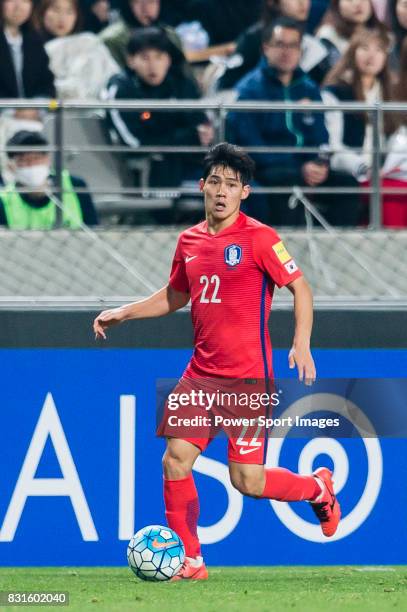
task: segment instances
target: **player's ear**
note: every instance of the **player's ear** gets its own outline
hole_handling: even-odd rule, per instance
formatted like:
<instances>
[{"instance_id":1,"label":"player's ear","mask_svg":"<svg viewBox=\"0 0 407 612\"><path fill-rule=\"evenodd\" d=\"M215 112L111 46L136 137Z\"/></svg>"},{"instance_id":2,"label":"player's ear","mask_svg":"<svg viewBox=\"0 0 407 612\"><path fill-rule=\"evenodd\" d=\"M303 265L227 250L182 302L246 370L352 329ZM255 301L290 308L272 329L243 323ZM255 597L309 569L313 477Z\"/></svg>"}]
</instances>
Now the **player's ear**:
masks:
<instances>
[{"instance_id":1,"label":"player's ear","mask_svg":"<svg viewBox=\"0 0 407 612\"><path fill-rule=\"evenodd\" d=\"M242 191L241 199L243 200L247 199L250 194L251 190L250 185L244 185Z\"/></svg>"},{"instance_id":2,"label":"player's ear","mask_svg":"<svg viewBox=\"0 0 407 612\"><path fill-rule=\"evenodd\" d=\"M199 187L201 192L202 192L204 187L205 181L202 177L199 182Z\"/></svg>"}]
</instances>

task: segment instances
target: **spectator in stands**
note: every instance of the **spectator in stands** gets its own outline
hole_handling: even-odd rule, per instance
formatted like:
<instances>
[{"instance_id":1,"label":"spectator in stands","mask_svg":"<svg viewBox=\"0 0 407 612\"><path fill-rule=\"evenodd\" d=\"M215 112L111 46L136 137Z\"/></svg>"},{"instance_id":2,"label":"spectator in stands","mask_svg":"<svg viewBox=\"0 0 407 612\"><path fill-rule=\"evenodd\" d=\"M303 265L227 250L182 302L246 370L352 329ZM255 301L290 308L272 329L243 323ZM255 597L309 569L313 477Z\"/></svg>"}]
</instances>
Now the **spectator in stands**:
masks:
<instances>
[{"instance_id":1,"label":"spectator in stands","mask_svg":"<svg viewBox=\"0 0 407 612\"><path fill-rule=\"evenodd\" d=\"M161 0L161 16L164 22L173 27L177 26L186 20L188 10L188 6L191 0Z\"/></svg>"},{"instance_id":2,"label":"spectator in stands","mask_svg":"<svg viewBox=\"0 0 407 612\"><path fill-rule=\"evenodd\" d=\"M311 0L311 7L309 17L308 16L306 31L313 34L317 28L320 24L328 8L330 0Z\"/></svg>"},{"instance_id":3,"label":"spectator in stands","mask_svg":"<svg viewBox=\"0 0 407 612\"><path fill-rule=\"evenodd\" d=\"M212 57L227 56L233 53L236 47L234 40L241 34L243 30L254 22L258 18L261 0L255 0L251 2L244 0L193 0L161 0L161 14L164 22L175 27L177 32L181 39L186 59L191 63L203 64L209 61Z\"/></svg>"},{"instance_id":4,"label":"spectator in stands","mask_svg":"<svg viewBox=\"0 0 407 612\"><path fill-rule=\"evenodd\" d=\"M50 163L50 156L47 152L35 150L35 148L48 146L47 140L37 132L19 131L7 143L7 148L18 147L25 147L19 152L8 151L11 168L15 178L14 182L6 185L0 193L0 224L14 230L36 229L45 230L55 227L57 207L50 197L50 193L55 190L55 177L52 173ZM75 188L86 188L86 183L82 180L71 176L65 169L62 180L64 192L62 197L63 209L62 225L70 229L79 229L82 224L93 225L97 224L97 216L90 194L75 194Z\"/></svg>"},{"instance_id":5,"label":"spectator in stands","mask_svg":"<svg viewBox=\"0 0 407 612\"><path fill-rule=\"evenodd\" d=\"M396 101L407 102L407 77L406 79L407 71L407 37L405 37L402 42L400 51L400 55L399 68L397 78L395 85L395 97L394 95ZM404 117L401 122L407 124L407 113L404 113Z\"/></svg>"},{"instance_id":6,"label":"spectator in stands","mask_svg":"<svg viewBox=\"0 0 407 612\"><path fill-rule=\"evenodd\" d=\"M66 35L67 29L72 33L77 33L82 31L83 20L77 0L56 2L53 0L39 0L35 5L33 16L33 25L45 43L58 37Z\"/></svg>"},{"instance_id":7,"label":"spectator in stands","mask_svg":"<svg viewBox=\"0 0 407 612\"><path fill-rule=\"evenodd\" d=\"M180 67L178 54L164 32L159 28L146 28L136 30L128 43L127 69L109 80L106 97L111 100L164 99L199 99L199 92L194 81L187 78ZM140 145L198 145L207 146L213 141L214 131L203 112L160 112L148 111L148 105L144 112L111 110L108 115L110 126L118 136L119 140L136 151ZM191 170L190 156L169 154L163 157L163 161L153 165L150 182L154 186L178 186L183 179L189 178L188 174Z\"/></svg>"},{"instance_id":8,"label":"spectator in stands","mask_svg":"<svg viewBox=\"0 0 407 612\"><path fill-rule=\"evenodd\" d=\"M236 40L243 31L258 20L260 13L261 0L221 0L189 0L187 10L189 20L195 20L201 23L204 29L208 32L210 45L218 45Z\"/></svg>"},{"instance_id":9,"label":"spectator in stands","mask_svg":"<svg viewBox=\"0 0 407 612\"><path fill-rule=\"evenodd\" d=\"M395 38L391 58L391 67L397 70L399 65L401 49L403 42L406 38L407 32L407 0L390 0L389 5L389 17L391 28Z\"/></svg>"},{"instance_id":10,"label":"spectator in stands","mask_svg":"<svg viewBox=\"0 0 407 612\"><path fill-rule=\"evenodd\" d=\"M392 101L392 82L388 60L391 40L389 35L380 29L360 29L352 38L348 49L342 58L327 76L323 93L323 99L328 104L357 101L372 104L376 102ZM352 173L359 180L365 180L369 174L372 165L373 131L368 115L361 113L344 113L340 111L326 112L326 121L330 137L330 146L336 151L331 158L331 166L335 169ZM385 135L394 132L395 127L390 113L384 116ZM362 153L353 152L352 148L362 148Z\"/></svg>"},{"instance_id":11,"label":"spectator in stands","mask_svg":"<svg viewBox=\"0 0 407 612\"><path fill-rule=\"evenodd\" d=\"M388 192L383 197L383 226L395 228L407 228L407 111L392 114L398 129L386 144L388 152L382 171L382 185ZM400 102L407 103L407 37L405 37L401 45L398 78L395 86L394 99ZM391 186L398 188L398 193L390 193Z\"/></svg>"},{"instance_id":12,"label":"spectator in stands","mask_svg":"<svg viewBox=\"0 0 407 612\"><path fill-rule=\"evenodd\" d=\"M262 186L288 186L301 185L309 187L336 187L340 186L357 187L357 183L351 175L335 173L330 167L325 151L328 145L328 136L322 113L285 111L287 112L257 113L238 112L232 113L228 116L229 140L241 146L308 147L319 149L320 153L282 153L252 154L257 166L256 179ZM263 32L263 48L265 57L257 68L238 83L238 100L253 101L288 101L306 104L311 101L321 102L319 87L299 68L301 53L302 29L299 23L288 18L279 18L268 25ZM336 225L353 225L357 223L359 212L359 198L353 196L319 195L315 200L328 221ZM286 195L273 195L270 199L270 206L252 212L263 221L274 225L301 224L305 221L301 207L289 211Z\"/></svg>"},{"instance_id":13,"label":"spectator in stands","mask_svg":"<svg viewBox=\"0 0 407 612\"><path fill-rule=\"evenodd\" d=\"M160 0L119 0L118 5L120 9L121 19L104 30L100 34L102 40L107 47L114 58L121 68L125 68L127 64L127 45L131 37L133 31L137 28L144 28L154 26L158 26L163 28L171 42L178 51L180 58L185 61L182 49L182 44L174 29L161 22L160 17L160 11L161 7Z\"/></svg>"},{"instance_id":14,"label":"spectator in stands","mask_svg":"<svg viewBox=\"0 0 407 612\"><path fill-rule=\"evenodd\" d=\"M38 30L49 41L44 45L50 59L50 65L55 77L55 83L59 98L97 98L104 87L108 79L118 71L119 67L103 44L96 35L90 32L81 32L81 26L82 18L77 0L40 0L35 12L34 21Z\"/></svg>"},{"instance_id":15,"label":"spectator in stands","mask_svg":"<svg viewBox=\"0 0 407 612\"><path fill-rule=\"evenodd\" d=\"M97 34L110 25L111 21L110 4L109 0L81 0L81 7L84 18L83 30L87 32L92 32Z\"/></svg>"},{"instance_id":16,"label":"spectator in stands","mask_svg":"<svg viewBox=\"0 0 407 612\"><path fill-rule=\"evenodd\" d=\"M244 32L237 41L236 53L228 62L231 67L224 73L219 82L219 89L230 89L246 74L256 66L262 55L262 29L278 17L283 16L298 20L305 26L310 12L311 0L263 0L262 19ZM304 34L302 41L302 54L300 66L313 80L319 83L325 76L330 67L327 60L328 52L325 46L315 37L309 34Z\"/></svg>"},{"instance_id":17,"label":"spectator in stands","mask_svg":"<svg viewBox=\"0 0 407 612\"><path fill-rule=\"evenodd\" d=\"M372 0L373 7L375 11L375 13L379 20L384 23L387 23L388 15L388 5L390 0Z\"/></svg>"},{"instance_id":18,"label":"spectator in stands","mask_svg":"<svg viewBox=\"0 0 407 612\"><path fill-rule=\"evenodd\" d=\"M384 27L375 14L372 0L331 0L331 4L329 9L323 20L321 25L316 34L318 38L322 41L329 51L329 59L331 67L335 65L340 58L346 51L349 45L350 38L360 27L373 28Z\"/></svg>"},{"instance_id":19,"label":"spectator in stands","mask_svg":"<svg viewBox=\"0 0 407 612\"><path fill-rule=\"evenodd\" d=\"M393 100L393 85L389 65L390 36L381 30L370 30L360 29L352 38L348 50L326 79L326 89L323 93L323 99L327 104L358 101L373 104L377 102L387 102ZM338 170L352 173L361 184L369 186L371 182L371 170L373 162L373 127L367 113L344 113L340 111L326 112L326 117L331 147L336 150L331 159L332 167ZM380 137L381 145L387 144L391 150L389 137L394 134L398 126L396 114L385 113L383 123L384 130ZM382 184L386 187L393 187L394 167L390 167L390 152L386 159L385 167L382 171ZM393 208L394 198L392 194L384 196L385 222L389 220L389 205ZM407 207L406 195L404 195L404 209ZM407 145L404 138L404 150ZM354 151L361 148L361 152ZM398 153L397 160L401 159Z\"/></svg>"},{"instance_id":20,"label":"spectator in stands","mask_svg":"<svg viewBox=\"0 0 407 612\"><path fill-rule=\"evenodd\" d=\"M231 55L235 50L236 46L235 41L245 29L259 19L261 0L253 0L249 2L245 0L203 0L188 0L186 4L183 22L178 26L177 31L181 36L187 60L192 63L205 63L214 57L218 58Z\"/></svg>"},{"instance_id":21,"label":"spectator in stands","mask_svg":"<svg viewBox=\"0 0 407 612\"><path fill-rule=\"evenodd\" d=\"M8 166L8 158L6 150L6 142L18 131L42 132L44 129L44 112L37 109L22 108L18 109L7 109L1 113L0 120L0 173L3 184L13 180L13 176Z\"/></svg>"},{"instance_id":22,"label":"spectator in stands","mask_svg":"<svg viewBox=\"0 0 407 612\"><path fill-rule=\"evenodd\" d=\"M54 78L48 64L48 58L38 34L31 27L30 21L33 7L32 0L0 0L0 98L16 98L55 97Z\"/></svg>"}]
</instances>

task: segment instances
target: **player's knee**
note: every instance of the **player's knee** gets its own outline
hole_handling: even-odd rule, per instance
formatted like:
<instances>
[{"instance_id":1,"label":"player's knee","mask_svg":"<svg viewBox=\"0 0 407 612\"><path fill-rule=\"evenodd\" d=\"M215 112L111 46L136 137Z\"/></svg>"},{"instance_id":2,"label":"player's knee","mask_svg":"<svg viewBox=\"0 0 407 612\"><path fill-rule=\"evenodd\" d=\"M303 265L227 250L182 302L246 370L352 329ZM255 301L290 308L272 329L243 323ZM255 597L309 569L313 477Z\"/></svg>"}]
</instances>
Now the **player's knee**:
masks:
<instances>
[{"instance_id":1,"label":"player's knee","mask_svg":"<svg viewBox=\"0 0 407 612\"><path fill-rule=\"evenodd\" d=\"M163 456L162 461L164 476L169 479L175 479L186 478L191 472L192 467L189 460L175 453L171 452L167 449Z\"/></svg>"},{"instance_id":2,"label":"player's knee","mask_svg":"<svg viewBox=\"0 0 407 612\"><path fill-rule=\"evenodd\" d=\"M264 484L260 478L254 477L251 475L240 474L231 476L231 481L233 486L241 493L246 496L257 497L261 496L264 488Z\"/></svg>"}]
</instances>

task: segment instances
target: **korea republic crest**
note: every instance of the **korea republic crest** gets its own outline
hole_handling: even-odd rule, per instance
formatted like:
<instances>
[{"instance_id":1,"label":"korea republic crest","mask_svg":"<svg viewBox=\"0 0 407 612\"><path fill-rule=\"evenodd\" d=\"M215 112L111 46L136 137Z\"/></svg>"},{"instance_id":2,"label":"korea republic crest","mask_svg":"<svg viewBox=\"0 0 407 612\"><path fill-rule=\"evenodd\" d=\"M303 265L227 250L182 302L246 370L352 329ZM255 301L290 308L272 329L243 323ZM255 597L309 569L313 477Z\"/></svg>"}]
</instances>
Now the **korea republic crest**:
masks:
<instances>
[{"instance_id":1,"label":"korea republic crest","mask_svg":"<svg viewBox=\"0 0 407 612\"><path fill-rule=\"evenodd\" d=\"M237 265L241 262L242 256L242 249L239 245L233 244L226 247L224 253L225 262L228 266L233 267Z\"/></svg>"}]
</instances>

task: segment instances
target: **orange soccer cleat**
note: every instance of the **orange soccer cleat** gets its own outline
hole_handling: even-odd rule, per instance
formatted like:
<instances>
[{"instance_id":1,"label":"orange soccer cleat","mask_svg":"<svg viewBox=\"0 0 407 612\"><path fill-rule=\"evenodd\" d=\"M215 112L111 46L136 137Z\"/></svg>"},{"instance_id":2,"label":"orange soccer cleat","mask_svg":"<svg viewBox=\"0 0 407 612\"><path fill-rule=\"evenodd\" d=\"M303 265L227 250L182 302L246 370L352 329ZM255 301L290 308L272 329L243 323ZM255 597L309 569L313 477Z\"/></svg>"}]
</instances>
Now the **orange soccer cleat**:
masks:
<instances>
[{"instance_id":1,"label":"orange soccer cleat","mask_svg":"<svg viewBox=\"0 0 407 612\"><path fill-rule=\"evenodd\" d=\"M208 572L202 558L193 559L195 558L186 557L184 562L180 570L170 581L185 580L183 579L194 580L204 580L208 579Z\"/></svg>"},{"instance_id":2,"label":"orange soccer cleat","mask_svg":"<svg viewBox=\"0 0 407 612\"><path fill-rule=\"evenodd\" d=\"M331 471L327 468L322 467L313 472L313 475L321 486L322 490L321 494L314 500L310 502L313 510L320 522L323 534L327 537L333 536L337 529L341 515L340 505L335 496L333 488L332 475Z\"/></svg>"}]
</instances>

